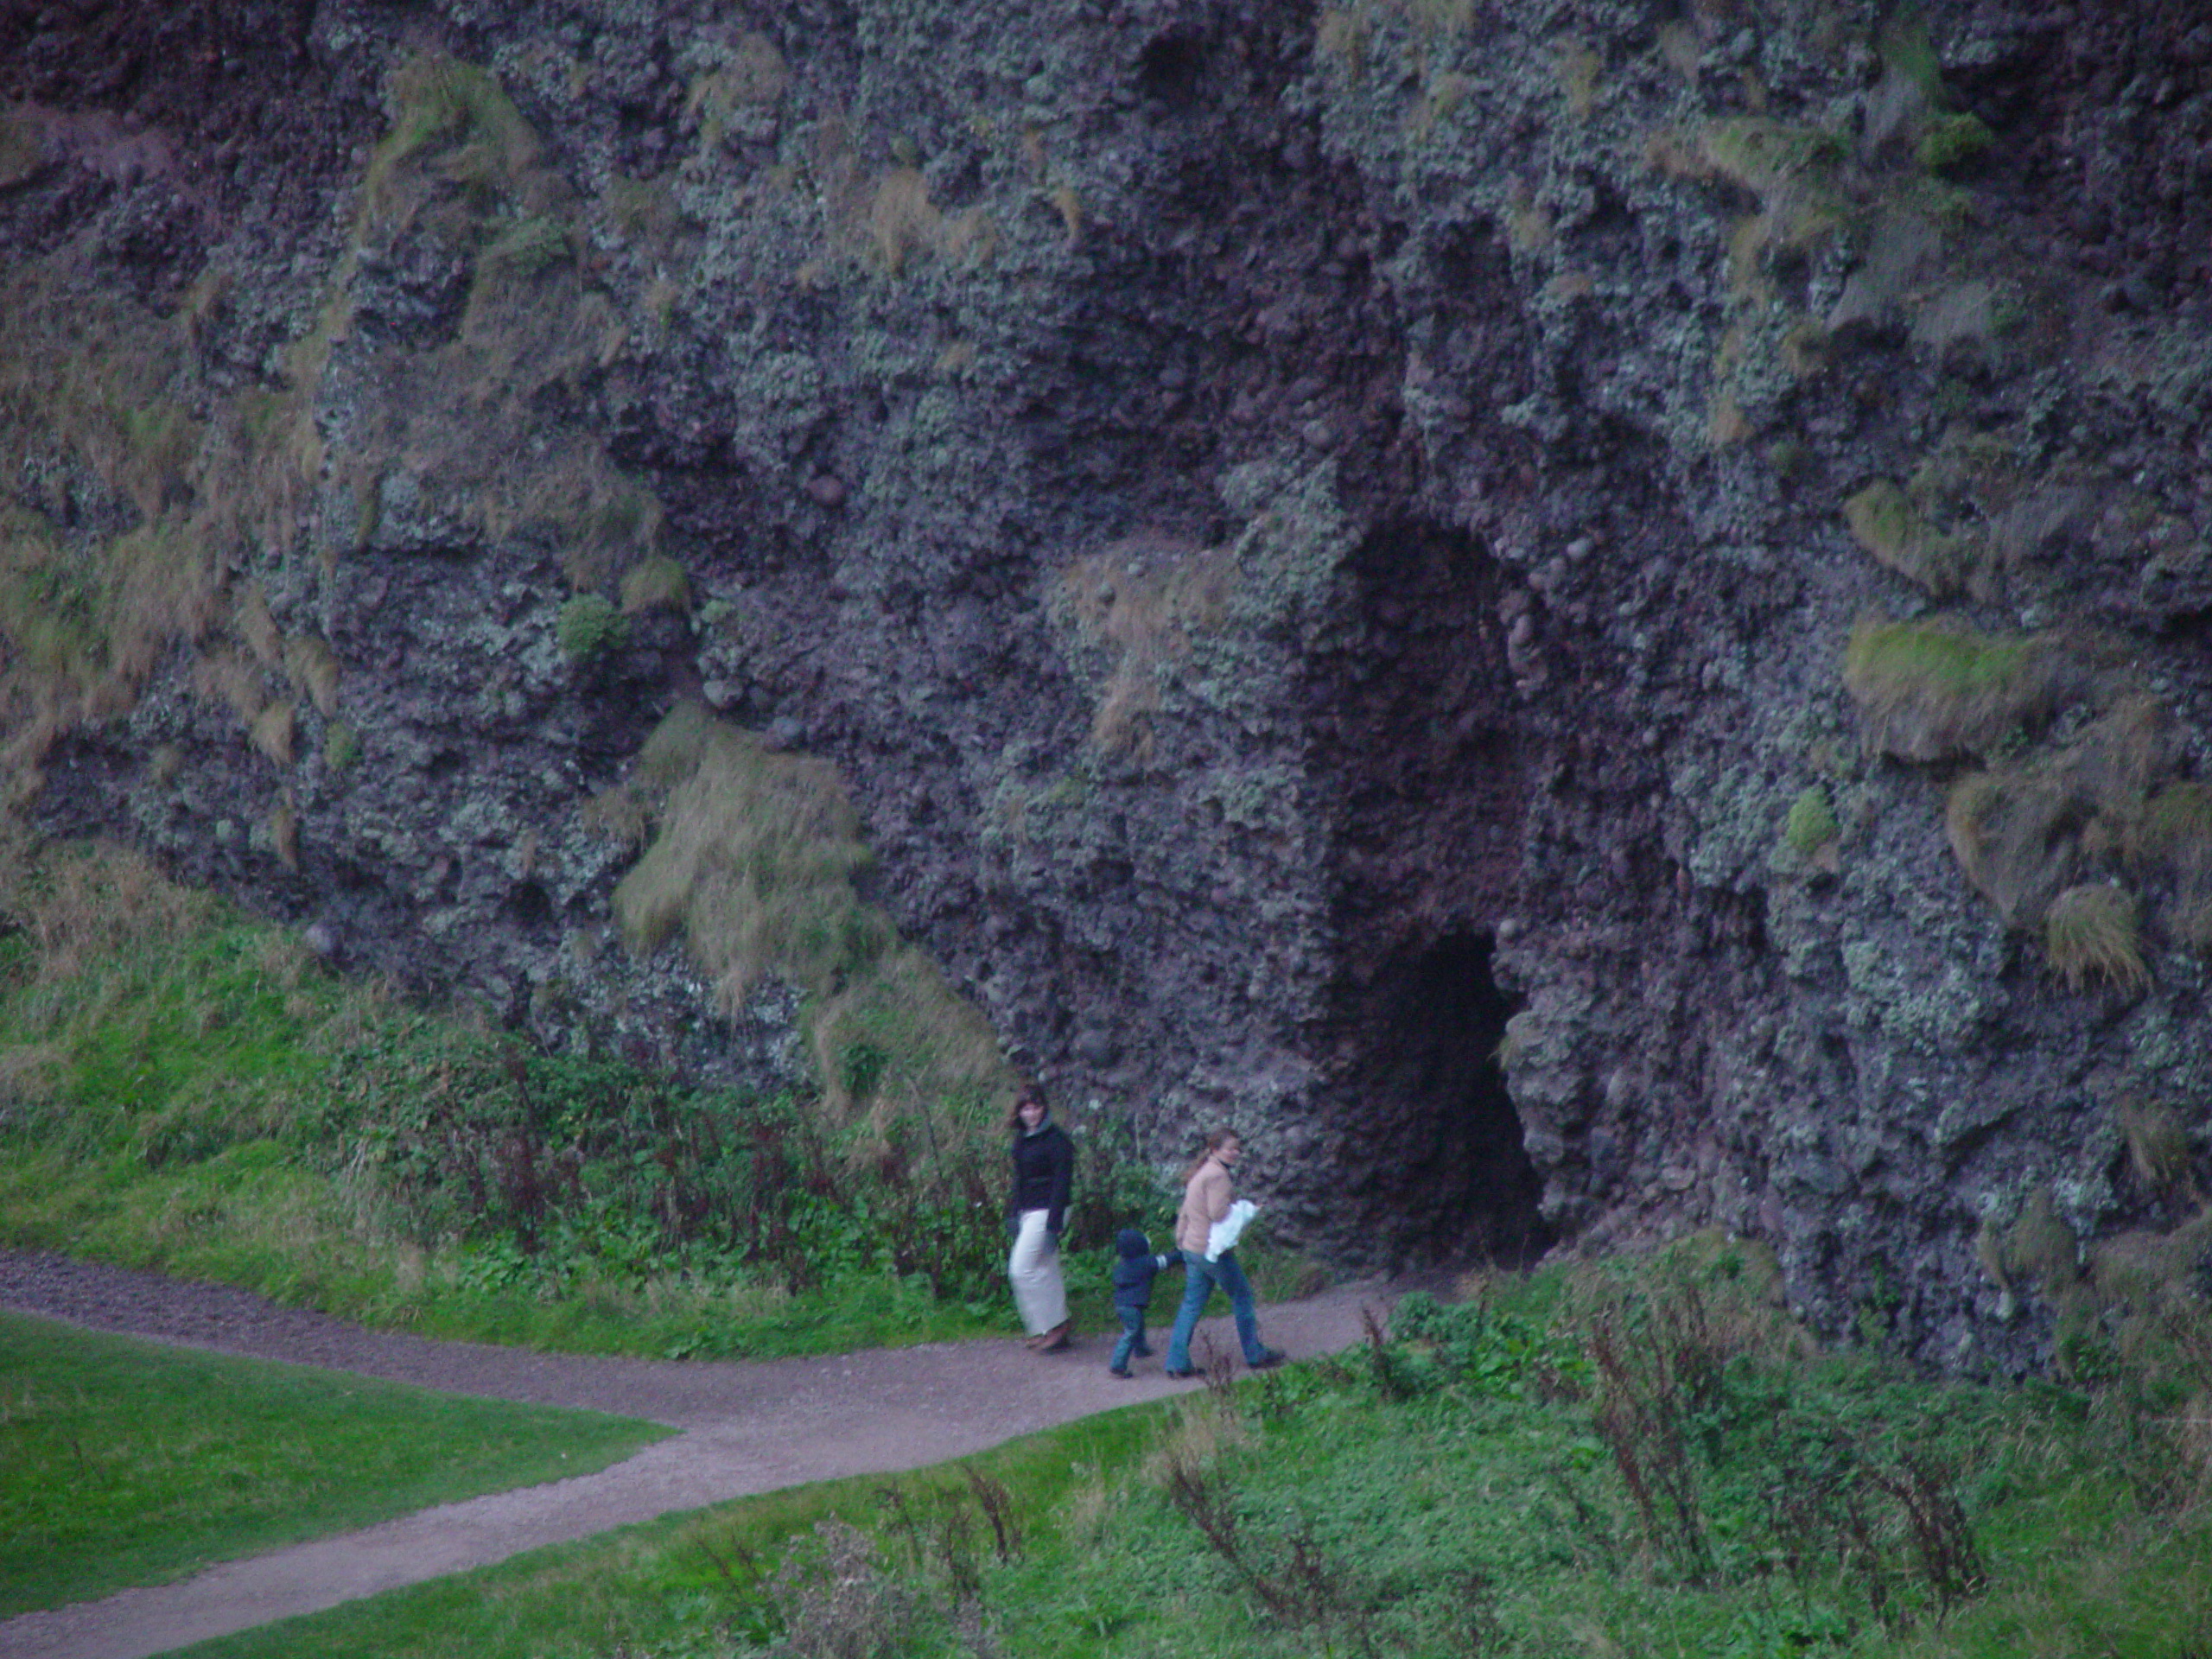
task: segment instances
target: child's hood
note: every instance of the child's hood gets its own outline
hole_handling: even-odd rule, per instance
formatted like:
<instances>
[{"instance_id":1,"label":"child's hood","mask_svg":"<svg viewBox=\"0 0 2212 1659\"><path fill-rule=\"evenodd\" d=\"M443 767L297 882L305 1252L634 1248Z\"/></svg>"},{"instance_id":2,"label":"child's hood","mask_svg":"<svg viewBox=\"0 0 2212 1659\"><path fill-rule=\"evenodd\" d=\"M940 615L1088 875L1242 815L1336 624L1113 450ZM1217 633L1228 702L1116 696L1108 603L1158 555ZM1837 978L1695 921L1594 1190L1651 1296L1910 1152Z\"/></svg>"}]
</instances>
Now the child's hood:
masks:
<instances>
[{"instance_id":1,"label":"child's hood","mask_svg":"<svg viewBox=\"0 0 2212 1659\"><path fill-rule=\"evenodd\" d=\"M1122 1258L1132 1260L1151 1254L1149 1241L1142 1231L1135 1228L1124 1228L1119 1231L1116 1239L1117 1253Z\"/></svg>"}]
</instances>

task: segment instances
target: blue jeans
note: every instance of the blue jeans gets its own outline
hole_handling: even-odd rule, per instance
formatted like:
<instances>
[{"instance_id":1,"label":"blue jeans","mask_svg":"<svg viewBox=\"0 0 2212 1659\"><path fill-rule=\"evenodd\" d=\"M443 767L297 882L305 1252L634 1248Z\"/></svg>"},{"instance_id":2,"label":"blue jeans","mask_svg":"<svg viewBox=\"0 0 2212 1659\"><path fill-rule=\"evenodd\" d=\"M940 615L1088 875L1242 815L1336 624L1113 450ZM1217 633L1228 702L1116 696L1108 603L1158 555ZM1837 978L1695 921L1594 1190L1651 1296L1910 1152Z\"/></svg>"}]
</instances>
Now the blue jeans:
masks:
<instances>
[{"instance_id":1,"label":"blue jeans","mask_svg":"<svg viewBox=\"0 0 2212 1659\"><path fill-rule=\"evenodd\" d=\"M1186 1292L1175 1321L1164 1363L1167 1371L1192 1370L1188 1344L1217 1284L1229 1294L1236 1332L1247 1364L1258 1364L1268 1353L1259 1337L1253 1292L1232 1251L1224 1251L1217 1260L1208 1262L1202 1253L1185 1249L1182 1253L1186 1272Z\"/></svg>"},{"instance_id":2,"label":"blue jeans","mask_svg":"<svg viewBox=\"0 0 2212 1659\"><path fill-rule=\"evenodd\" d=\"M1121 1322L1122 1333L1113 1351L1109 1363L1110 1368L1117 1371L1126 1370L1131 1357L1148 1354L1151 1351L1146 1340L1146 1309L1116 1306L1116 1312Z\"/></svg>"}]
</instances>

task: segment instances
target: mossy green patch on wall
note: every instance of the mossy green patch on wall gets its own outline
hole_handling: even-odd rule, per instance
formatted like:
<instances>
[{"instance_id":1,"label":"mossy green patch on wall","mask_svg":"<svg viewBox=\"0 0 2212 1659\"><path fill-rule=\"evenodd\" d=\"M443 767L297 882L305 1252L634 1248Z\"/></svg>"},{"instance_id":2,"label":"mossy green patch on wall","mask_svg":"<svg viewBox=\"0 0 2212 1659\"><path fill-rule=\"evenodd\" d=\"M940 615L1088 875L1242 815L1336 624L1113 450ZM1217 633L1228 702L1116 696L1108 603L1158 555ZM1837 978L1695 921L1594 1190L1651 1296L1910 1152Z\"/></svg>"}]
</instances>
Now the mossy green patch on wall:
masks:
<instances>
[{"instance_id":1,"label":"mossy green patch on wall","mask_svg":"<svg viewBox=\"0 0 2212 1659\"><path fill-rule=\"evenodd\" d=\"M322 753L323 763L327 770L334 773L343 772L359 762L362 750L360 739L355 728L346 721L333 721L326 728Z\"/></svg>"},{"instance_id":2,"label":"mossy green patch on wall","mask_svg":"<svg viewBox=\"0 0 2212 1659\"><path fill-rule=\"evenodd\" d=\"M1803 791L1792 804L1784 821L1783 841L1800 859L1812 859L1835 842L1840 834L1840 825L1826 790L1815 785Z\"/></svg>"},{"instance_id":3,"label":"mossy green patch on wall","mask_svg":"<svg viewBox=\"0 0 2212 1659\"><path fill-rule=\"evenodd\" d=\"M1916 157L1920 166L1931 172L1940 172L1962 164L1985 151L1994 141L1994 134L1985 122L1971 113L1961 112L1939 117L1929 124L1916 147Z\"/></svg>"},{"instance_id":4,"label":"mossy green patch on wall","mask_svg":"<svg viewBox=\"0 0 2212 1659\"><path fill-rule=\"evenodd\" d=\"M488 205L508 194L537 167L543 150L539 140L492 71L442 52L426 51L405 60L391 74L385 90L390 127L369 160L363 187L363 211L373 221L404 217L423 205L426 174L433 173L464 190L480 205Z\"/></svg>"},{"instance_id":5,"label":"mossy green patch on wall","mask_svg":"<svg viewBox=\"0 0 2212 1659\"><path fill-rule=\"evenodd\" d=\"M1854 539L1879 563L1902 575L1939 598L1951 594L1964 588L1977 563L1979 550L1970 540L1939 531L1921 515L1904 490L1885 479L1866 486L1847 500L1842 510Z\"/></svg>"},{"instance_id":6,"label":"mossy green patch on wall","mask_svg":"<svg viewBox=\"0 0 2212 1659\"><path fill-rule=\"evenodd\" d=\"M1757 115L1713 120L1696 135L1694 156L1710 175L1739 186L1766 200L1795 191L1803 197L1801 211L1810 211L1822 200L1834 203L1834 175L1847 156L1845 144L1838 136L1821 128L1787 124Z\"/></svg>"},{"instance_id":7,"label":"mossy green patch on wall","mask_svg":"<svg viewBox=\"0 0 2212 1659\"><path fill-rule=\"evenodd\" d=\"M2041 637L1991 636L1943 620L1891 622L1872 618L1853 627L1844 661L1844 683L1861 710L1870 745L1899 759L1919 761L1991 753L2017 733L2050 719L2069 690L2068 659L2055 642Z\"/></svg>"},{"instance_id":8,"label":"mossy green patch on wall","mask_svg":"<svg viewBox=\"0 0 2212 1659\"><path fill-rule=\"evenodd\" d=\"M621 608L626 614L634 615L658 610L688 612L690 606L690 580L682 564L665 555L653 555L641 561L624 575L620 587Z\"/></svg>"}]
</instances>

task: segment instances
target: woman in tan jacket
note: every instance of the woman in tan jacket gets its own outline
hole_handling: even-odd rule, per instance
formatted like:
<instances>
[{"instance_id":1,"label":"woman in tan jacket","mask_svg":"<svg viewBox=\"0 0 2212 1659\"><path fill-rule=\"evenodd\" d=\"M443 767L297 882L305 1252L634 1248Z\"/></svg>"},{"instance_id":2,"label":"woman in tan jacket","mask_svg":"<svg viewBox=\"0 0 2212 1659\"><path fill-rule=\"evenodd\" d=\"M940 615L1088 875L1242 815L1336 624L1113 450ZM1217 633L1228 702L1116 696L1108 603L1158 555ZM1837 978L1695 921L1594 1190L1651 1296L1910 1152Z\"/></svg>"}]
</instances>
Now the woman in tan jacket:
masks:
<instances>
[{"instance_id":1,"label":"woman in tan jacket","mask_svg":"<svg viewBox=\"0 0 2212 1659\"><path fill-rule=\"evenodd\" d=\"M1195 1376L1188 1350L1192 1332L1217 1285L1229 1294L1236 1332L1247 1365L1257 1370L1280 1363L1284 1356L1265 1346L1260 1339L1252 1290L1231 1249L1208 1260L1209 1235L1213 1225L1228 1216L1233 1196L1230 1171L1241 1155L1241 1143L1233 1131L1217 1130L1207 1136L1205 1152L1186 1179L1185 1196L1177 1217L1176 1239L1186 1268L1186 1293L1173 1326L1165 1361L1166 1375L1177 1377Z\"/></svg>"}]
</instances>

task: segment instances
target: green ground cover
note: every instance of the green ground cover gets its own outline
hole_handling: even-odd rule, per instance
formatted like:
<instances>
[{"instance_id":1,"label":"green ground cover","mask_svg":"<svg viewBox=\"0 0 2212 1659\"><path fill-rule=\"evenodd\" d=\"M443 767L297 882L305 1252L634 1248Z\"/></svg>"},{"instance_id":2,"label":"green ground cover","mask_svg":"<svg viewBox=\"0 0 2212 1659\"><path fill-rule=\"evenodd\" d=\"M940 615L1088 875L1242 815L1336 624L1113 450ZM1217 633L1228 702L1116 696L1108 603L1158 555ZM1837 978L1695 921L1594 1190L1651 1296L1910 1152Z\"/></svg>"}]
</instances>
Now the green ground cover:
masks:
<instances>
[{"instance_id":1,"label":"green ground cover","mask_svg":"<svg viewBox=\"0 0 2212 1659\"><path fill-rule=\"evenodd\" d=\"M752 1659L752 1656L1061 1656L1120 1659L1319 1656L1702 1656L1749 1659L1815 1655L2006 1659L2212 1652L2212 1512L2185 1419L2150 1417L2126 1389L1988 1388L1926 1379L1873 1355L1815 1352L1763 1296L1757 1256L1707 1244L1675 1257L1495 1284L1469 1304L1402 1306L1389 1339L1258 1379L1106 1414L945 1469L809 1487L698 1512L192 1649L200 1659L302 1659L366 1652L492 1659Z\"/></svg>"},{"instance_id":2,"label":"green ground cover","mask_svg":"<svg viewBox=\"0 0 2212 1659\"><path fill-rule=\"evenodd\" d=\"M658 1425L594 1414L450 1395L346 1374L196 1352L0 1313L0 1618L181 1576L213 1562L359 1527L455 1499L594 1471L672 1431Z\"/></svg>"},{"instance_id":3,"label":"green ground cover","mask_svg":"<svg viewBox=\"0 0 2212 1659\"><path fill-rule=\"evenodd\" d=\"M887 1157L865 1119L837 1127L817 1101L697 1087L603 1058L549 1054L456 1013L426 1011L324 970L290 936L166 882L130 854L92 849L56 850L17 880L3 907L18 925L0 935L0 1243L221 1281L348 1318L442 1336L648 1357L771 1357L1002 1332L1013 1327L1003 1275L1004 1151L995 1133L962 1132L949 1120L912 1141L928 1155ZM1163 1231L1173 1206L1151 1173L1117 1159L1103 1135L1085 1137L1068 1256L1076 1318L1086 1328L1109 1329L1108 1241L1127 1220ZM1260 1281L1277 1294L1302 1282L1300 1263L1255 1249Z\"/></svg>"}]
</instances>

